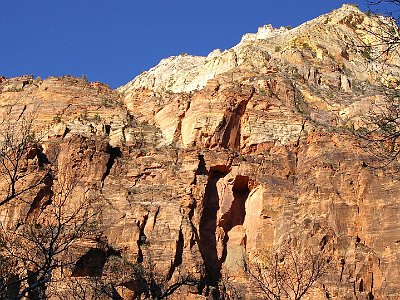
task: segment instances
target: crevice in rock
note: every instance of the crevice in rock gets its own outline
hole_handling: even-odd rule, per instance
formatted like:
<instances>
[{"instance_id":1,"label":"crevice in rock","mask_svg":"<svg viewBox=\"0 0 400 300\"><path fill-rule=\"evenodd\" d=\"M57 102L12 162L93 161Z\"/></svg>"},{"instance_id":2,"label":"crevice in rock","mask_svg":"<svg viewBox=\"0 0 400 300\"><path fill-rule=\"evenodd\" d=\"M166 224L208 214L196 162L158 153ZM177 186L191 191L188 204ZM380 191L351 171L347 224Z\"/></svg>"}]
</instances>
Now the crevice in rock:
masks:
<instances>
[{"instance_id":1,"label":"crevice in rock","mask_svg":"<svg viewBox=\"0 0 400 300\"><path fill-rule=\"evenodd\" d=\"M66 126L61 138L62 139L64 139L65 138L67 134L71 132L71 129L70 128Z\"/></svg>"},{"instance_id":2,"label":"crevice in rock","mask_svg":"<svg viewBox=\"0 0 400 300\"><path fill-rule=\"evenodd\" d=\"M321 252L322 251L323 251L329 240L329 238L326 234L321 240L319 244Z\"/></svg>"},{"instance_id":3,"label":"crevice in rock","mask_svg":"<svg viewBox=\"0 0 400 300\"><path fill-rule=\"evenodd\" d=\"M358 291L360 292L364 292L364 283L362 278L359 283L359 287Z\"/></svg>"},{"instance_id":4,"label":"crevice in rock","mask_svg":"<svg viewBox=\"0 0 400 300\"><path fill-rule=\"evenodd\" d=\"M142 263L143 261L143 252L141 248L141 246L145 245L148 242L147 237L144 232L145 227L147 223L148 217L149 217L148 214L144 217L142 224L138 223L139 229L139 237L137 242L138 248L138 254L137 261L138 263ZM158 210L157 213L158 215Z\"/></svg>"},{"instance_id":5,"label":"crevice in rock","mask_svg":"<svg viewBox=\"0 0 400 300\"><path fill-rule=\"evenodd\" d=\"M106 164L106 170L103 175L101 181L103 186L105 180L108 175L109 175L112 168L117 158L121 157L122 154L120 148L118 147L113 147L110 145L108 145L106 151L109 155L109 158Z\"/></svg>"},{"instance_id":6,"label":"crevice in rock","mask_svg":"<svg viewBox=\"0 0 400 300\"><path fill-rule=\"evenodd\" d=\"M189 110L191 105L191 96L187 94L186 95L182 95L182 101L187 101L186 104L186 106L184 110L180 116L179 115L179 119L173 138L172 143L178 144L183 141L181 141L182 137L182 123L186 116L186 114Z\"/></svg>"},{"instance_id":7,"label":"crevice in rock","mask_svg":"<svg viewBox=\"0 0 400 300\"><path fill-rule=\"evenodd\" d=\"M374 285L374 274L372 271L371 276L371 283L370 290L368 294L368 299L370 300L374 299L373 291Z\"/></svg>"},{"instance_id":8,"label":"crevice in rock","mask_svg":"<svg viewBox=\"0 0 400 300\"><path fill-rule=\"evenodd\" d=\"M182 228L180 228L179 232L179 236L177 241L176 242L176 250L174 260L172 264L167 277L167 281L171 279L176 268L182 264L183 258L184 243L184 239L182 231Z\"/></svg>"},{"instance_id":9,"label":"crevice in rock","mask_svg":"<svg viewBox=\"0 0 400 300\"><path fill-rule=\"evenodd\" d=\"M92 248L85 254L79 258L72 271L71 277L99 277L102 275L103 269L107 259L106 253L102 249L96 248Z\"/></svg>"},{"instance_id":10,"label":"crevice in rock","mask_svg":"<svg viewBox=\"0 0 400 300\"><path fill-rule=\"evenodd\" d=\"M38 167L40 170L44 170L45 166L50 163L47 157L43 152L43 150L42 146L38 145L34 146L34 148L33 146L27 154L27 159L34 159L36 156L37 160L37 163Z\"/></svg>"},{"instance_id":11,"label":"crevice in rock","mask_svg":"<svg viewBox=\"0 0 400 300\"><path fill-rule=\"evenodd\" d=\"M207 170L205 161L204 156L205 155L199 154L198 157L199 162L198 165L197 169L195 173L195 175L192 182L191 183L192 185L196 185L197 183L197 176L200 175L206 175L208 174L208 170Z\"/></svg>"},{"instance_id":12,"label":"crevice in rock","mask_svg":"<svg viewBox=\"0 0 400 300\"><path fill-rule=\"evenodd\" d=\"M239 150L240 146L241 119L245 111L246 107L254 92L254 90L251 95L248 99L241 101L237 107L233 111L229 112L229 115L224 117L227 118L226 125L222 138L221 145L225 148L235 150Z\"/></svg>"},{"instance_id":13,"label":"crevice in rock","mask_svg":"<svg viewBox=\"0 0 400 300\"><path fill-rule=\"evenodd\" d=\"M110 135L111 127L112 126L107 124L105 125L104 126L104 131L106 135Z\"/></svg>"},{"instance_id":14,"label":"crevice in rock","mask_svg":"<svg viewBox=\"0 0 400 300\"><path fill-rule=\"evenodd\" d=\"M157 211L156 209L153 220L153 225L152 223L153 229L156 223L157 219L160 209L160 207L157 207Z\"/></svg>"},{"instance_id":15,"label":"crevice in rock","mask_svg":"<svg viewBox=\"0 0 400 300\"><path fill-rule=\"evenodd\" d=\"M252 88L250 95L245 99L239 100L235 107L233 107L227 110L226 111L220 123L217 127L211 141L210 145L219 145L225 148L233 150L237 150L240 148L241 128L241 120L243 116L246 109L247 105L254 94L254 88Z\"/></svg>"},{"instance_id":16,"label":"crevice in rock","mask_svg":"<svg viewBox=\"0 0 400 300\"><path fill-rule=\"evenodd\" d=\"M204 156L205 155L199 154L198 156L199 162L198 167L196 171L195 175L207 175L207 170L205 161Z\"/></svg>"},{"instance_id":17,"label":"crevice in rock","mask_svg":"<svg viewBox=\"0 0 400 300\"><path fill-rule=\"evenodd\" d=\"M341 269L339 282L342 282L343 278L344 271L345 267L345 263L346 263L344 258L341 258L340 262L341 266Z\"/></svg>"},{"instance_id":18,"label":"crevice in rock","mask_svg":"<svg viewBox=\"0 0 400 300\"><path fill-rule=\"evenodd\" d=\"M216 285L220 277L221 266L218 259L216 240L216 228L217 212L219 208L219 198L217 188L217 184L218 180L224 177L229 172L225 172L219 168L211 167L210 170L203 201L203 211L200 219L199 232L199 236L200 240L199 244L199 248L204 261L206 273L206 281L208 285Z\"/></svg>"},{"instance_id":19,"label":"crevice in rock","mask_svg":"<svg viewBox=\"0 0 400 300\"><path fill-rule=\"evenodd\" d=\"M46 167L44 166L50 163L46 155L41 151L39 151L37 155L38 165L39 169L43 170Z\"/></svg>"},{"instance_id":20,"label":"crevice in rock","mask_svg":"<svg viewBox=\"0 0 400 300\"><path fill-rule=\"evenodd\" d=\"M32 202L29 210L26 217L26 221L28 222L37 218L42 210L48 205L52 202L51 201L53 194L52 188L53 186L53 180L52 175L49 173L44 177L43 182L44 186L40 188Z\"/></svg>"}]
</instances>

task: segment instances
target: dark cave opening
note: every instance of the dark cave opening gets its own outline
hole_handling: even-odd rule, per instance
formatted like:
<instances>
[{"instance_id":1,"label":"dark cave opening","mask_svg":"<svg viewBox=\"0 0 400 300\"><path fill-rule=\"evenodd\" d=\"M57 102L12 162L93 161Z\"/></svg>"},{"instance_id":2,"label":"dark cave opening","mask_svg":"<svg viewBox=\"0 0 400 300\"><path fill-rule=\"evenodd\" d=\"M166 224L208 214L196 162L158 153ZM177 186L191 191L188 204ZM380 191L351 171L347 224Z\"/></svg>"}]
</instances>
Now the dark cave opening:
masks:
<instances>
[{"instance_id":1,"label":"dark cave opening","mask_svg":"<svg viewBox=\"0 0 400 300\"><path fill-rule=\"evenodd\" d=\"M121 157L122 154L120 148L118 147L113 147L110 145L108 145L106 150L109 155L109 158L106 164L106 170L103 175L101 181L104 182L105 178L109 175L112 168L117 158Z\"/></svg>"},{"instance_id":2,"label":"dark cave opening","mask_svg":"<svg viewBox=\"0 0 400 300\"><path fill-rule=\"evenodd\" d=\"M106 125L108 124L104 125L104 131L106 135L110 135L111 129L111 125Z\"/></svg>"},{"instance_id":3,"label":"dark cave opening","mask_svg":"<svg viewBox=\"0 0 400 300\"><path fill-rule=\"evenodd\" d=\"M106 251L96 248L91 249L77 261L71 275L73 277L100 277L102 274L104 266L106 262L107 258Z\"/></svg>"}]
</instances>

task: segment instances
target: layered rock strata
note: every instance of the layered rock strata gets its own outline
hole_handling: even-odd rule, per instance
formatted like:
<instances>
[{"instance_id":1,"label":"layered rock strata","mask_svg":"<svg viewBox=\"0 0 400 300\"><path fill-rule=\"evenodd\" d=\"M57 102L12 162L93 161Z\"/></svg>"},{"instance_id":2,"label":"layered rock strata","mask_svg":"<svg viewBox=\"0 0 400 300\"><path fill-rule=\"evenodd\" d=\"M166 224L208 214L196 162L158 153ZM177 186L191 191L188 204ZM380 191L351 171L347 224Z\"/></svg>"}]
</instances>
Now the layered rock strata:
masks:
<instances>
[{"instance_id":1,"label":"layered rock strata","mask_svg":"<svg viewBox=\"0 0 400 300\"><path fill-rule=\"evenodd\" d=\"M264 26L255 34L246 34L238 45L226 51L216 50L206 57L183 55L162 60L159 65L140 75L131 82L115 91L103 85L69 77L42 80L29 77L0 79L0 101L3 112L11 104L13 117L28 109L35 118L35 129L43 144L40 152L55 175L54 181L73 176L79 181L80 188L102 205L97 223L102 235L102 243L133 263L151 259L155 269L171 282L182 274L191 274L204 283L201 290L187 290L185 297L200 298L210 296L221 278L245 292L249 299L262 298L261 293L245 272L246 263L269 249L279 247L288 242L300 248L316 248L330 253L332 261L328 276L312 287L308 299L351 299L356 298L395 299L399 297L400 257L400 192L397 160L384 168L376 168L376 157L364 149L359 139L348 130L365 127L365 114L385 100L384 87L393 88L399 77L399 58L394 55L374 59L379 50L373 46L383 27L394 24L381 16L368 16L352 6L346 5L337 10L290 30ZM41 206L29 201L0 207L1 222L10 227L26 223L32 214L45 204ZM82 258L97 249L106 257L106 251L97 243L82 245ZM118 288L121 296L130 299L135 292L129 282L122 282ZM32 199L45 187L44 183L30 192ZM88 273L81 267L76 269L75 276L82 277ZM35 156L27 159L35 170ZM48 190L52 190L52 184L47 183ZM103 264L109 264L109 256Z\"/></svg>"}]
</instances>

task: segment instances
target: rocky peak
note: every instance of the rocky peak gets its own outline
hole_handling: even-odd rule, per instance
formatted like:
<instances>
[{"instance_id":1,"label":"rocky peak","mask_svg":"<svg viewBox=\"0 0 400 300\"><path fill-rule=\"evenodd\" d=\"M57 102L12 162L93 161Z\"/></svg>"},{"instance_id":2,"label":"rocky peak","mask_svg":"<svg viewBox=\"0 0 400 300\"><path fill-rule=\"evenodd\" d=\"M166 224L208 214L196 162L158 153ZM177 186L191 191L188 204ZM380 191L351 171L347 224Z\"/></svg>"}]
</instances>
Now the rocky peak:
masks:
<instances>
[{"instance_id":1,"label":"rocky peak","mask_svg":"<svg viewBox=\"0 0 400 300\"><path fill-rule=\"evenodd\" d=\"M248 33L243 36L240 43L237 47L242 43L248 42L252 42L259 39L267 39L283 33L288 31L290 29L283 27L282 27L278 29L273 27L272 24L270 24L259 27L257 33Z\"/></svg>"},{"instance_id":2,"label":"rocky peak","mask_svg":"<svg viewBox=\"0 0 400 300\"><path fill-rule=\"evenodd\" d=\"M319 124L360 127L359 114L367 110L371 99L378 101L381 96L379 91L382 85L396 85L400 76L400 58L392 54L385 57L379 55L380 47L373 47L376 43L383 26L394 26L390 19L364 13L352 5L345 5L340 8L292 29L284 28L275 29L270 25L260 27L257 33L246 34L238 45L225 51L215 50L206 57L191 56L186 54L162 60L159 65L140 75L124 86L118 89L129 111L159 128L166 144L174 143L182 147L190 147L195 144L207 147L224 144L223 139L237 139L235 149L249 149L253 145L273 141L285 144L295 138L303 128L301 119L306 117ZM268 99L269 113L253 115L252 108L264 105ZM238 111L243 113L238 120L241 128L228 125L231 119ZM268 120L271 112L281 117L273 124ZM250 98L237 91L255 89ZM151 102L143 102L143 95L153 94ZM362 100L361 95L370 97L368 101ZM304 116L299 116L295 110L300 110Z\"/></svg>"},{"instance_id":3,"label":"rocky peak","mask_svg":"<svg viewBox=\"0 0 400 300\"><path fill-rule=\"evenodd\" d=\"M383 24L398 29L389 18L362 13L355 5L343 5L342 7L292 29L282 28L276 29L269 25L261 26L256 33L245 34L239 44L232 48L224 51L217 50L212 52L206 57L192 56L185 54L162 60L158 65L148 71L141 74L118 90L126 94L135 89L144 88L156 91L187 92L198 90L204 87L209 80L220 74L241 66L251 65L259 67L265 65L262 59L267 60L271 57L281 64L299 66L316 62L326 67L332 67L343 66L351 72L360 73L360 79L365 80L377 77L382 66L369 66L369 59L375 55L368 47L376 42ZM392 68L384 73L398 73L398 69ZM398 57L390 57L393 63L398 62ZM374 73L366 75L366 72Z\"/></svg>"}]
</instances>

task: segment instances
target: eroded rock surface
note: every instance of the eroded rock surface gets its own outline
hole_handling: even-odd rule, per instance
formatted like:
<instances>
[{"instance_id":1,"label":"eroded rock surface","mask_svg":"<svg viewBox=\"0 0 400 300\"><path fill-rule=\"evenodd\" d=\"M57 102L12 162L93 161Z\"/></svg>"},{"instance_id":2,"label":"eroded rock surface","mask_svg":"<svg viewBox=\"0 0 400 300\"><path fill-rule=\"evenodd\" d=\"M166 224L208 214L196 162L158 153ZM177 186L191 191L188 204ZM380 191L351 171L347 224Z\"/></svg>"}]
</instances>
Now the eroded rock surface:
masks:
<instances>
[{"instance_id":1,"label":"eroded rock surface","mask_svg":"<svg viewBox=\"0 0 400 300\"><path fill-rule=\"evenodd\" d=\"M390 20L377 16L368 16L352 6L347 5L291 30L264 26L255 34L246 34L238 45L223 52L216 50L206 57L183 55L169 58L116 91L102 85L68 77L36 80L31 77L0 79L0 101L2 110L13 104L12 114L16 116L26 108L35 116L35 129L43 138L41 152L58 178L75 176L80 183L80 191L102 203L98 226L107 245L133 263L151 260L156 271L171 281L182 273L191 274L204 283L201 290L192 289L185 294L194 298L213 294L207 286L215 286L222 277L243 291L248 299L262 298L260 292L245 272L246 261L288 242L300 248L315 247L332 255L332 266L329 275L313 287L308 299L358 299L373 296L377 299L395 299L399 298L400 256L400 198L398 161L385 168L374 168L375 157L360 146L360 141L343 128L357 129L364 126L363 117L375 105L383 102L382 84L394 84L400 73L399 58L393 55L382 59L372 59L379 49L366 48L374 43L376 35ZM53 191L53 185L49 180L30 192L30 197L38 201L0 207L1 221L11 227L28 221L46 201L45 194ZM82 246L82 263L94 253L101 253L100 263L106 267L108 259L101 246ZM136 294L132 284L125 282L116 288L126 300ZM75 276L86 274L85 267L77 267ZM29 165L35 170L35 156L27 159Z\"/></svg>"}]
</instances>

